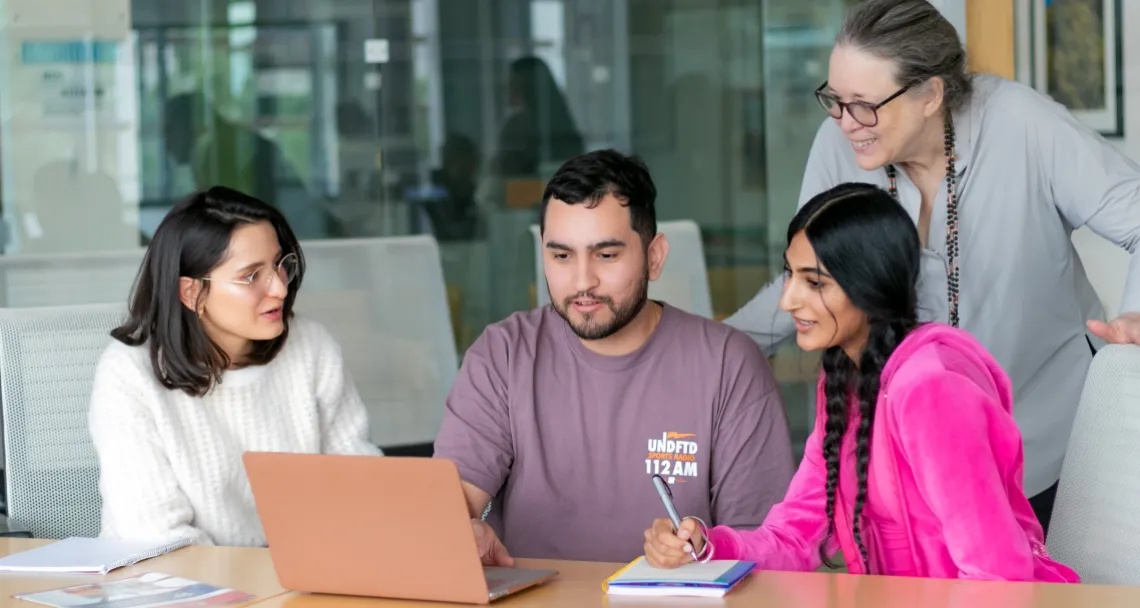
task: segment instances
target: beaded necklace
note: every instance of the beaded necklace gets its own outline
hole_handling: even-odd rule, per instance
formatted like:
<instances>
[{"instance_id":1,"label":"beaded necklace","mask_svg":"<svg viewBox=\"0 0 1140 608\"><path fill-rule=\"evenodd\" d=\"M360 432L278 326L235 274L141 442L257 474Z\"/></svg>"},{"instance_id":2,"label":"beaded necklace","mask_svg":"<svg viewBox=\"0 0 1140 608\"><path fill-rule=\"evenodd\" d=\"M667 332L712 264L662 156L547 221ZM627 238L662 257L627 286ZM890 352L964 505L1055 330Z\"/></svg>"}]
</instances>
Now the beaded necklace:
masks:
<instances>
[{"instance_id":1,"label":"beaded necklace","mask_svg":"<svg viewBox=\"0 0 1140 608\"><path fill-rule=\"evenodd\" d=\"M958 327L959 323L958 309L959 295L958 197L955 168L955 134L952 121L948 115L945 122L945 147L946 165L947 205L946 247L948 258L948 271L947 293L949 308L949 323L954 327ZM898 200L897 173L894 165L887 165L886 170L889 181L889 193Z\"/></svg>"}]
</instances>

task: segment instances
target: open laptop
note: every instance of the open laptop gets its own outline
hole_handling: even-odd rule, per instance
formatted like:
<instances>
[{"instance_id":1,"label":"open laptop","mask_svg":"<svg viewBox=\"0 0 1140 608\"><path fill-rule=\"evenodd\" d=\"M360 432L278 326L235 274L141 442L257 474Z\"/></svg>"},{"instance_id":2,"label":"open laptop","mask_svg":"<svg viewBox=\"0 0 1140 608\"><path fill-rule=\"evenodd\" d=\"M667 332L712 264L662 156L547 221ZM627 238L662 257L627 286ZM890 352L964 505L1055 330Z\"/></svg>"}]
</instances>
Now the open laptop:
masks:
<instances>
[{"instance_id":1,"label":"open laptop","mask_svg":"<svg viewBox=\"0 0 1140 608\"><path fill-rule=\"evenodd\" d=\"M280 585L293 591L388 598L484 604L551 579L557 571L482 567L458 471L454 463L444 459L248 452L243 459Z\"/></svg>"}]
</instances>

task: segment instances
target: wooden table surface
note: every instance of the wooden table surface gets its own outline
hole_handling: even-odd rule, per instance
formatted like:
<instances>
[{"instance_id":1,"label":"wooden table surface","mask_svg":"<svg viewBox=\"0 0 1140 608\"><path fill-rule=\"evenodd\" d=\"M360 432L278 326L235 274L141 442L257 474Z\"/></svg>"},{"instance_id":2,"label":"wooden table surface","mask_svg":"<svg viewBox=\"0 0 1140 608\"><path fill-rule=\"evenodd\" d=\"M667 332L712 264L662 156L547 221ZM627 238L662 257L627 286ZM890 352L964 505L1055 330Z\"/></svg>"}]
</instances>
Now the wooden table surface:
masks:
<instances>
[{"instance_id":1,"label":"wooden table surface","mask_svg":"<svg viewBox=\"0 0 1140 608\"><path fill-rule=\"evenodd\" d=\"M255 603L286 592L279 584L267 550L262 549L222 547L201 547L195 546L181 549L132 566L116 570L107 575L63 574L37 574L0 572L0 605L14 605L35 606L30 603L14 599L12 595L50 590L68 586L118 580L149 572L159 572L241 591L255 596ZM0 556L38 547L53 541L15 538L0 538Z\"/></svg>"},{"instance_id":2,"label":"wooden table surface","mask_svg":"<svg viewBox=\"0 0 1140 608\"><path fill-rule=\"evenodd\" d=\"M828 573L761 572L750 576L724 598L705 598L608 596L602 592L601 582L621 567L617 564L519 559L518 567L559 570L559 576L546 584L497 601L492 606L506 608L533 607L565 608L589 606L703 608L713 606L775 608L1093 608L1140 608L1140 588L1132 587L987 582L869 576ZM450 604L290 593L271 598L257 607L320 608L408 608L430 606L455 606Z\"/></svg>"},{"instance_id":3,"label":"wooden table surface","mask_svg":"<svg viewBox=\"0 0 1140 608\"><path fill-rule=\"evenodd\" d=\"M1140 608L1140 587L1011 583L868 576L828 573L762 572L751 576L723 599L662 597L646 598L607 596L602 592L601 582L618 569L620 564L519 559L519 567L559 570L559 576L546 584L497 601L492 606L506 608L531 607L565 608L594 606L704 608L709 606L780 608L1085 608ZM13 599L12 595L99 581L117 580L146 572L162 572L255 594L258 608L405 608L429 606L457 606L448 604L285 592L279 585L267 549L189 547L106 575L32 575L21 573L0 573L0 605L33 605ZM44 544L48 541L21 539L0 539L0 556Z\"/></svg>"}]
</instances>

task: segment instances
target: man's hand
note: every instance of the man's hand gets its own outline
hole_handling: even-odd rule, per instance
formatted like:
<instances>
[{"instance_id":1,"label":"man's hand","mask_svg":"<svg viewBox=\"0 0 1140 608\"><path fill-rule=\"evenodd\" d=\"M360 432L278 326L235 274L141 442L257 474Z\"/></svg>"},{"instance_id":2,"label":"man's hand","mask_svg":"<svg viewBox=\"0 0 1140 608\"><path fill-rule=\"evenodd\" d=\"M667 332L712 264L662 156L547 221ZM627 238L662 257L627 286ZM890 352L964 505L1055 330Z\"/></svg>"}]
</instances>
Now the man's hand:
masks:
<instances>
[{"instance_id":1,"label":"man's hand","mask_svg":"<svg viewBox=\"0 0 1140 608\"><path fill-rule=\"evenodd\" d=\"M490 503L491 499L490 495L472 484L464 481L462 483L464 493L468 506L470 517L474 519L482 519L483 513Z\"/></svg>"},{"instance_id":2,"label":"man's hand","mask_svg":"<svg viewBox=\"0 0 1140 608\"><path fill-rule=\"evenodd\" d=\"M514 561L492 528L482 520L473 519L472 523L476 542L481 561L484 566L514 567Z\"/></svg>"},{"instance_id":3,"label":"man's hand","mask_svg":"<svg viewBox=\"0 0 1140 608\"><path fill-rule=\"evenodd\" d=\"M1111 344L1140 344L1140 313L1131 312L1122 314L1114 320L1108 323L1093 320L1088 322L1088 327L1091 332Z\"/></svg>"}]
</instances>

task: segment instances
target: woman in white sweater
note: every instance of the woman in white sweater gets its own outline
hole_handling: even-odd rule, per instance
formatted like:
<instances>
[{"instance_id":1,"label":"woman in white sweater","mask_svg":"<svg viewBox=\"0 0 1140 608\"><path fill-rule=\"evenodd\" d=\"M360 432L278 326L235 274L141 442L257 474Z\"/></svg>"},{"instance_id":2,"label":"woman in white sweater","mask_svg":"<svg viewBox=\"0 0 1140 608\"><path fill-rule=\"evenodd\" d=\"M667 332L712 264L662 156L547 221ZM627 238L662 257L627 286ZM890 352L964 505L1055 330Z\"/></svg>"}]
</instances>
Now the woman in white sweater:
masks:
<instances>
[{"instance_id":1,"label":"woman in white sweater","mask_svg":"<svg viewBox=\"0 0 1140 608\"><path fill-rule=\"evenodd\" d=\"M266 543L241 459L244 451L264 451L380 455L380 450L368 442L366 411L345 369L339 347L319 324L292 316L292 308L305 270L301 247L281 213L264 202L228 188L216 187L194 194L171 210L154 234L131 296L129 320L111 333L114 339L102 356L96 372L89 415L90 430L100 463L103 537L157 541L189 536L195 544L258 546Z\"/></svg>"}]
</instances>

